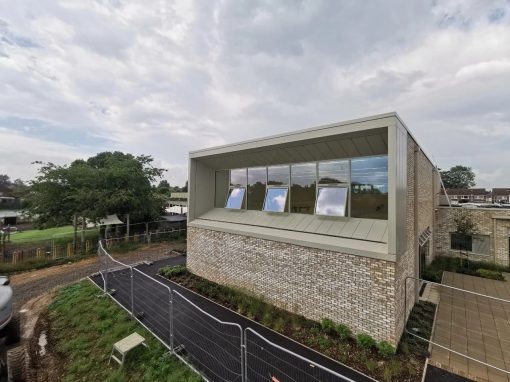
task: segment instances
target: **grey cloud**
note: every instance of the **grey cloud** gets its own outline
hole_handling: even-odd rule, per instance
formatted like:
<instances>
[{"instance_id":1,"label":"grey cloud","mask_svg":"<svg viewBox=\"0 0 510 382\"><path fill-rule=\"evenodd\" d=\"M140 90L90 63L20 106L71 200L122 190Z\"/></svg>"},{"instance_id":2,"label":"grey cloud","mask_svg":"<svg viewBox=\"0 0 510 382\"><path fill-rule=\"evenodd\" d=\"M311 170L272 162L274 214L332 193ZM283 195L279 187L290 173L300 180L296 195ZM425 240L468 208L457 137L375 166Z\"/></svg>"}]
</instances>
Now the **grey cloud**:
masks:
<instances>
[{"instance_id":1,"label":"grey cloud","mask_svg":"<svg viewBox=\"0 0 510 382\"><path fill-rule=\"evenodd\" d=\"M510 170L493 162L494 153L508 154L509 136L503 133L509 114L510 93L506 85L510 80L503 67L510 57L509 3L504 1L460 3L446 0L438 2L376 1L365 7L357 1L330 2L322 1L212 1L182 2L99 0L86 6L80 2L63 3L42 0L16 4L2 16L10 31L39 44L36 49L23 49L18 45L2 44L0 49L0 118L14 117L38 121L52 128L29 141L35 152L48 146L52 131L65 131L71 136L59 142L66 154L74 151L72 134L86 131L88 137L96 137L96 144L79 146L84 155L108 148L150 154L173 169L167 176L172 184L183 184L189 150L393 110L399 111L427 151L444 167L458 163L472 165L491 186L509 186ZM26 133L9 124L9 132ZM21 166L7 163L13 171L21 171Z\"/></svg>"}]
</instances>

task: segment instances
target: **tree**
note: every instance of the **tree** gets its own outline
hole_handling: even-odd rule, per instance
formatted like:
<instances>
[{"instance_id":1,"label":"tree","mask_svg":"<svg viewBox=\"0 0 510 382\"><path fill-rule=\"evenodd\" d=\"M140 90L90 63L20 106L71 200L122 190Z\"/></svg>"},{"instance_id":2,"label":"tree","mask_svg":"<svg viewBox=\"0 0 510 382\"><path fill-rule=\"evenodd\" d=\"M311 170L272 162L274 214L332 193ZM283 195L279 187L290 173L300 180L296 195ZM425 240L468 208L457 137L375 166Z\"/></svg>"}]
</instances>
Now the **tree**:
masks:
<instances>
[{"instance_id":1,"label":"tree","mask_svg":"<svg viewBox=\"0 0 510 382\"><path fill-rule=\"evenodd\" d=\"M20 179L17 179L12 182L11 189L12 195L17 198L25 198L28 194L30 191L30 187Z\"/></svg>"},{"instance_id":2,"label":"tree","mask_svg":"<svg viewBox=\"0 0 510 382\"><path fill-rule=\"evenodd\" d=\"M0 174L0 193L8 193L10 190L12 186L12 183L9 176L4 174Z\"/></svg>"},{"instance_id":3,"label":"tree","mask_svg":"<svg viewBox=\"0 0 510 382\"><path fill-rule=\"evenodd\" d=\"M104 152L85 160L76 160L69 165L59 166L52 163L41 163L38 176L31 186L31 191L27 199L30 213L38 216L39 225L44 226L55 226L69 224L74 214L96 221L110 214L124 215L129 213L132 222L155 218L163 211L164 205L163 199L157 196L152 186L162 175L165 170L152 165L153 157L143 155L139 156L117 152Z\"/></svg>"},{"instance_id":4,"label":"tree","mask_svg":"<svg viewBox=\"0 0 510 382\"><path fill-rule=\"evenodd\" d=\"M188 180L186 180L185 185L181 188L181 192L188 192Z\"/></svg>"},{"instance_id":5,"label":"tree","mask_svg":"<svg viewBox=\"0 0 510 382\"><path fill-rule=\"evenodd\" d=\"M475 186L475 175L471 167L461 166L463 165L456 165L458 166L451 167L450 170L446 170L440 171L441 177L445 188L452 188L456 189L465 188L469 188Z\"/></svg>"}]
</instances>

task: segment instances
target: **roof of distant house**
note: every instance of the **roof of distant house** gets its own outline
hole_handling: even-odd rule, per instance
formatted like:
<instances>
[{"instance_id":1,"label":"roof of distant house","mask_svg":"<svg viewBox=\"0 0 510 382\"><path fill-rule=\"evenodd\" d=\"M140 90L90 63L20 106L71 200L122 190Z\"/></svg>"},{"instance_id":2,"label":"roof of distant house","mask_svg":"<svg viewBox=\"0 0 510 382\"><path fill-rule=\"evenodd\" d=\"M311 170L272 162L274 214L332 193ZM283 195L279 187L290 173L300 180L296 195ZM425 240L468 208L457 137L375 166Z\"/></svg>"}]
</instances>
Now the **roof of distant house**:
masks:
<instances>
[{"instance_id":1,"label":"roof of distant house","mask_svg":"<svg viewBox=\"0 0 510 382\"><path fill-rule=\"evenodd\" d=\"M493 195L496 196L502 196L500 195L506 196L510 195L510 188L493 188L492 191Z\"/></svg>"},{"instance_id":2,"label":"roof of distant house","mask_svg":"<svg viewBox=\"0 0 510 382\"><path fill-rule=\"evenodd\" d=\"M448 195L487 195L491 193L484 188L478 188L464 189L460 188L458 189L447 189L446 191ZM444 190L442 188L441 192L444 194Z\"/></svg>"}]
</instances>

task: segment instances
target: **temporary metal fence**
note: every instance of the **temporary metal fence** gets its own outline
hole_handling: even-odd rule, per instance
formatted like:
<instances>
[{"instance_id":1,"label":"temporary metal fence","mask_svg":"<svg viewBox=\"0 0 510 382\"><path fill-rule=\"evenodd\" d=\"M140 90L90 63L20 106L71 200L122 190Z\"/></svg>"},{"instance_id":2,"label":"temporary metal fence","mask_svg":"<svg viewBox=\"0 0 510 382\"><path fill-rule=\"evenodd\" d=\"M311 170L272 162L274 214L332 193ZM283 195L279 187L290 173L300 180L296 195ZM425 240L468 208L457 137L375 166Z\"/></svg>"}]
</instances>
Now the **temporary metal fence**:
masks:
<instances>
[{"instance_id":1,"label":"temporary metal fence","mask_svg":"<svg viewBox=\"0 0 510 382\"><path fill-rule=\"evenodd\" d=\"M270 341L249 327L244 330L245 347L245 369L246 381L301 381L334 382L339 381L354 382L354 381L306 358L298 355Z\"/></svg>"},{"instance_id":2,"label":"temporary metal fence","mask_svg":"<svg viewBox=\"0 0 510 382\"><path fill-rule=\"evenodd\" d=\"M203 377L207 381L255 382L261 381L320 381L331 382L352 380L323 366L271 342L255 330L248 328L243 331L240 325L236 323L223 321L201 308L177 291L141 271L134 266L127 265L113 258L100 242L98 252L98 260L104 287L104 292L127 311L175 355Z\"/></svg>"},{"instance_id":3,"label":"temporary metal fence","mask_svg":"<svg viewBox=\"0 0 510 382\"><path fill-rule=\"evenodd\" d=\"M465 359L470 363L474 362L509 376L510 372L502 361L497 365L491 362L497 359L484 356L484 349L468 349L468 343L476 340L472 335L470 339L467 333L460 338L461 341L454 340L449 326L461 326L465 323L466 328L474 331L479 337L483 337L481 326L474 326L478 322L483 322L481 316L485 315L489 321L500 321L490 331L497 336L496 327L506 326L505 334L510 326L506 313L510 310L510 300L460 288L446 284L429 281L409 276L405 281L405 288L404 303L407 308L409 297L415 292L407 290L408 280L414 289L416 284L422 286L424 293L436 296L431 298L438 301L439 305L436 309L435 327L429 337L418 328L410 330L406 327L405 332L409 335L427 343L432 350L432 358L434 358L434 351L445 351ZM449 327L445 331L444 325ZM430 289L426 290L427 285Z\"/></svg>"}]
</instances>

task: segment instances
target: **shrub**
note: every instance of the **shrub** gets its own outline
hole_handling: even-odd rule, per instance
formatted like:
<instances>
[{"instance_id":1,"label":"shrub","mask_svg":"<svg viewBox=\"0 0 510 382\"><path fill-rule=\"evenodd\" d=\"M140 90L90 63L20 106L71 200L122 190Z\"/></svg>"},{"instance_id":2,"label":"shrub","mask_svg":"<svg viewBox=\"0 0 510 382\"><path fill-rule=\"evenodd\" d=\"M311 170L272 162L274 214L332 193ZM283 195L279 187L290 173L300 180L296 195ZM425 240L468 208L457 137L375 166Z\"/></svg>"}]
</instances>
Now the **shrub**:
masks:
<instances>
[{"instance_id":1,"label":"shrub","mask_svg":"<svg viewBox=\"0 0 510 382\"><path fill-rule=\"evenodd\" d=\"M323 318L321 322L321 328L324 333L331 334L335 332L335 323L331 320L327 318Z\"/></svg>"},{"instance_id":2,"label":"shrub","mask_svg":"<svg viewBox=\"0 0 510 382\"><path fill-rule=\"evenodd\" d=\"M376 346L376 342L370 335L362 333L363 334L359 334L356 336L356 340L357 344L363 348L368 349L374 348Z\"/></svg>"},{"instance_id":3,"label":"shrub","mask_svg":"<svg viewBox=\"0 0 510 382\"><path fill-rule=\"evenodd\" d=\"M282 317L278 317L273 323L271 328L277 332L282 332L285 328L286 323L284 319Z\"/></svg>"},{"instance_id":4,"label":"shrub","mask_svg":"<svg viewBox=\"0 0 510 382\"><path fill-rule=\"evenodd\" d=\"M178 265L174 266L168 266L160 269L159 273L163 276L169 278L170 278L182 275L182 274L186 273L186 266L182 265Z\"/></svg>"},{"instance_id":5,"label":"shrub","mask_svg":"<svg viewBox=\"0 0 510 382\"><path fill-rule=\"evenodd\" d=\"M377 347L379 354L386 358L389 358L395 355L395 349L389 342L385 341L382 341L377 344Z\"/></svg>"},{"instance_id":6,"label":"shrub","mask_svg":"<svg viewBox=\"0 0 510 382\"><path fill-rule=\"evenodd\" d=\"M322 336L318 337L316 341L319 348L323 351L326 349L330 348L332 345L332 341L327 337Z\"/></svg>"},{"instance_id":7,"label":"shrub","mask_svg":"<svg viewBox=\"0 0 510 382\"><path fill-rule=\"evenodd\" d=\"M343 324L338 324L335 329L336 329L336 333L338 334L339 338L343 340L348 338L352 336L352 333L348 326L347 326Z\"/></svg>"},{"instance_id":8,"label":"shrub","mask_svg":"<svg viewBox=\"0 0 510 382\"><path fill-rule=\"evenodd\" d=\"M485 269L481 268L476 270L477 275L484 278L502 281L506 280L505 279L501 272L493 270Z\"/></svg>"}]
</instances>

